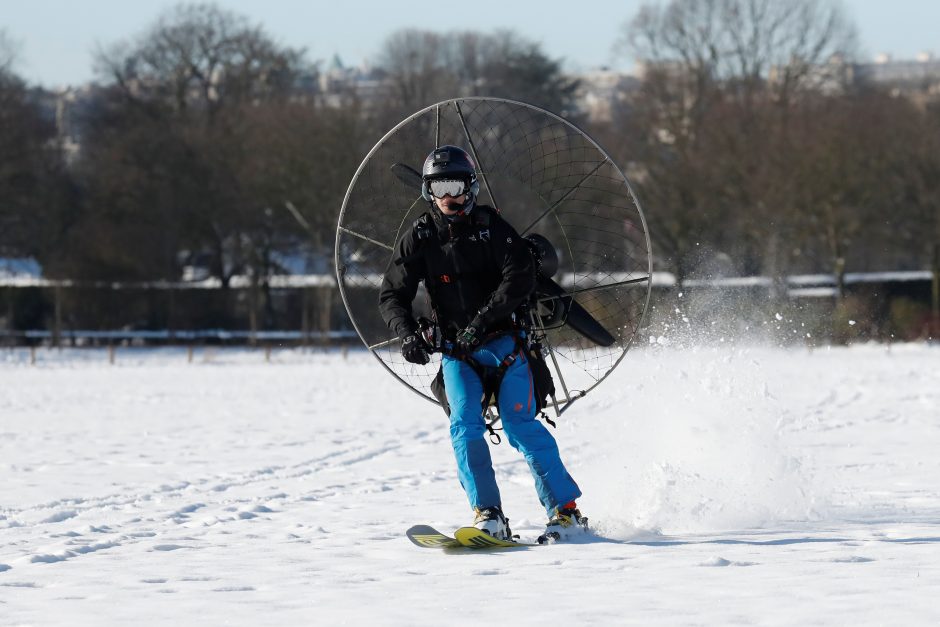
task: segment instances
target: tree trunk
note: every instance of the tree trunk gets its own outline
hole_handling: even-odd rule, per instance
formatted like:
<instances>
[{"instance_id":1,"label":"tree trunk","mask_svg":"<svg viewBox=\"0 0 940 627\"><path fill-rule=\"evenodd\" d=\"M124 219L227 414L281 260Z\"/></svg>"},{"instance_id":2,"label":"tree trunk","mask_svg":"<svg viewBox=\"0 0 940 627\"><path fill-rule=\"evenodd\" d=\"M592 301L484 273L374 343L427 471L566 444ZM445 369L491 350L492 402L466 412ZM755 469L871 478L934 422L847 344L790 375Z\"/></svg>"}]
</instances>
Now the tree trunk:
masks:
<instances>
[{"instance_id":1,"label":"tree trunk","mask_svg":"<svg viewBox=\"0 0 940 627\"><path fill-rule=\"evenodd\" d=\"M932 300L931 333L933 338L937 339L938 334L940 334L940 243L936 243L934 246L932 264Z\"/></svg>"},{"instance_id":2,"label":"tree trunk","mask_svg":"<svg viewBox=\"0 0 940 627\"><path fill-rule=\"evenodd\" d=\"M319 288L318 308L319 310L319 329L321 337L321 343L328 344L330 339L332 302L334 287L330 285Z\"/></svg>"},{"instance_id":3,"label":"tree trunk","mask_svg":"<svg viewBox=\"0 0 940 627\"><path fill-rule=\"evenodd\" d=\"M248 291L248 309L250 333L249 336L249 343L252 347L257 345L258 321L259 289L258 277L256 272L250 272L250 281Z\"/></svg>"},{"instance_id":4,"label":"tree trunk","mask_svg":"<svg viewBox=\"0 0 940 627\"><path fill-rule=\"evenodd\" d=\"M56 283L54 290L54 321L52 341L54 347L61 347L62 319L62 287L60 283Z\"/></svg>"},{"instance_id":5,"label":"tree trunk","mask_svg":"<svg viewBox=\"0 0 940 627\"><path fill-rule=\"evenodd\" d=\"M310 334L310 314L309 293L311 291L307 288L301 288L301 301L300 305L301 311L301 342L304 347L309 346Z\"/></svg>"}]
</instances>

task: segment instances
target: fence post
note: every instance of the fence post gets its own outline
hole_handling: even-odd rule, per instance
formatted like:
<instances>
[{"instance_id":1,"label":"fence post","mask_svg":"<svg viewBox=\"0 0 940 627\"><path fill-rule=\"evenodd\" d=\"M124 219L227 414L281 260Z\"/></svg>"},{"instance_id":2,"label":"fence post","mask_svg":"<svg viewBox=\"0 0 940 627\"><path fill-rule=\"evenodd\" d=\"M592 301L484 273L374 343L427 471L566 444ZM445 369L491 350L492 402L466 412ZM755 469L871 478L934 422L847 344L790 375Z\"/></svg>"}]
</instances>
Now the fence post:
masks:
<instances>
[{"instance_id":1,"label":"fence post","mask_svg":"<svg viewBox=\"0 0 940 627\"><path fill-rule=\"evenodd\" d=\"M54 316L53 339L52 337L54 347L61 348L62 313L62 290L61 281L56 281L54 288Z\"/></svg>"},{"instance_id":2,"label":"fence post","mask_svg":"<svg viewBox=\"0 0 940 627\"><path fill-rule=\"evenodd\" d=\"M329 344L330 338L332 300L334 287L332 284L328 284L318 289L319 295L318 301L319 309L319 329L321 336L320 340L322 344Z\"/></svg>"},{"instance_id":3,"label":"fence post","mask_svg":"<svg viewBox=\"0 0 940 627\"><path fill-rule=\"evenodd\" d=\"M933 305L932 309L933 313L933 319L940 322L940 244L933 244Z\"/></svg>"},{"instance_id":4,"label":"fence post","mask_svg":"<svg viewBox=\"0 0 940 627\"><path fill-rule=\"evenodd\" d=\"M13 328L16 324L16 292L11 286L3 291L7 301L7 328L6 328L11 348L16 345L16 341L13 337Z\"/></svg>"},{"instance_id":5,"label":"fence post","mask_svg":"<svg viewBox=\"0 0 940 627\"><path fill-rule=\"evenodd\" d=\"M258 320L259 292L258 278L255 269L252 269L248 288L249 328L250 326L249 345L253 347L257 346L257 336L259 328Z\"/></svg>"},{"instance_id":6,"label":"fence post","mask_svg":"<svg viewBox=\"0 0 940 627\"><path fill-rule=\"evenodd\" d=\"M933 252L932 275L932 327L931 332L933 335L933 339L937 339L937 335L940 334L940 243L935 243Z\"/></svg>"},{"instance_id":7,"label":"fence post","mask_svg":"<svg viewBox=\"0 0 940 627\"><path fill-rule=\"evenodd\" d=\"M309 288L305 286L301 288L301 346L305 349L309 345L310 335L309 294Z\"/></svg>"},{"instance_id":8,"label":"fence post","mask_svg":"<svg viewBox=\"0 0 940 627\"><path fill-rule=\"evenodd\" d=\"M168 342L171 344L175 343L176 336L174 327L175 299L175 290L172 285L167 288L168 296L167 327L168 329Z\"/></svg>"}]
</instances>

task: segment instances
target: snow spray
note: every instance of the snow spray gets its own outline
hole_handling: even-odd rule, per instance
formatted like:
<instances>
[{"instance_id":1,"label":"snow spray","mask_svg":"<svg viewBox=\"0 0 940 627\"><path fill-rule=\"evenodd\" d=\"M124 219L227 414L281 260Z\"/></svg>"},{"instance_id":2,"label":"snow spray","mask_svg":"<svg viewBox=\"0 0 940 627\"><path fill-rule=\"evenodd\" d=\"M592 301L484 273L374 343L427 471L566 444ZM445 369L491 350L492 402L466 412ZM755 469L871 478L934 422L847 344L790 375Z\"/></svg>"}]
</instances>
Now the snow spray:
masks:
<instances>
[{"instance_id":1,"label":"snow spray","mask_svg":"<svg viewBox=\"0 0 940 627\"><path fill-rule=\"evenodd\" d=\"M647 533L666 534L702 533L762 527L769 524L818 518L816 496L796 451L789 450L782 425L788 414L775 397L773 361L787 358L784 351L737 343L727 327L713 334L694 324L679 306L668 321L659 323L660 335L650 336L650 344L630 353L605 386L578 408L578 431L587 439L579 449L583 461L572 469L586 494L580 502L601 534L626 539Z\"/></svg>"}]
</instances>

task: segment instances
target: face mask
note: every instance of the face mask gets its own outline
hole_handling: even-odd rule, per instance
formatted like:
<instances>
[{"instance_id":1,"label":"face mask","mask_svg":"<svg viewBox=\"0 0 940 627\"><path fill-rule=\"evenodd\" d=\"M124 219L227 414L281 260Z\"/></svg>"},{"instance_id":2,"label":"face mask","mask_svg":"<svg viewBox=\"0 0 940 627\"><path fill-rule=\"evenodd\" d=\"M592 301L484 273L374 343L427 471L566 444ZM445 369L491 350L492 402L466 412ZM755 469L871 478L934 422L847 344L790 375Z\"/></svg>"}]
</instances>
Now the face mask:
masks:
<instances>
[{"instance_id":1,"label":"face mask","mask_svg":"<svg viewBox=\"0 0 940 627\"><path fill-rule=\"evenodd\" d=\"M452 210L456 210L458 212L451 215L446 214L438 208L441 215L449 222L454 223L469 222L469 215L475 204L475 200L472 194L468 194L466 200L461 204L453 204L448 207Z\"/></svg>"}]
</instances>

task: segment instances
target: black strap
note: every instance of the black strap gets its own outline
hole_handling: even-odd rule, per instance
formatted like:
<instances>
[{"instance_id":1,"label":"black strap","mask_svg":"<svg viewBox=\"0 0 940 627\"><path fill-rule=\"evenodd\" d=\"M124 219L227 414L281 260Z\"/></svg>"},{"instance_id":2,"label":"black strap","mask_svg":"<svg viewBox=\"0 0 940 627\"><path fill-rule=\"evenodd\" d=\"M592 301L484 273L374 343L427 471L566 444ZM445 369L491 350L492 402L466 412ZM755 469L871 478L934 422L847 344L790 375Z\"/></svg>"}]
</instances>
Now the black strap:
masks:
<instances>
[{"instance_id":1,"label":"black strap","mask_svg":"<svg viewBox=\"0 0 940 627\"><path fill-rule=\"evenodd\" d=\"M495 401L498 405L498 395L501 384L506 372L525 350L526 342L517 330L513 334L515 341L513 350L495 367L484 366L467 354L455 350L444 351L452 357L463 361L473 369L482 383L484 390L484 394L481 404L484 415L484 420L490 441L496 445L501 444L501 436L496 432L504 429L494 425L502 419L498 416L492 420L487 419L489 414L488 409L495 396ZM539 414L542 419L553 428L557 428L556 424L543 409ZM490 341L493 337L485 340Z\"/></svg>"},{"instance_id":2,"label":"black strap","mask_svg":"<svg viewBox=\"0 0 940 627\"><path fill-rule=\"evenodd\" d=\"M491 421L486 419L491 401L496 397L495 401L498 405L498 393L505 374L519 356L524 354L525 342L520 333L514 333L515 344L513 349L495 368L483 366L467 354L461 358L476 372L484 387L484 396L482 402L483 410L490 441L497 445L501 442L501 437L495 431L503 429L493 426L502 418L498 417ZM543 410L539 416L555 429L556 424Z\"/></svg>"},{"instance_id":3,"label":"black strap","mask_svg":"<svg viewBox=\"0 0 940 627\"><path fill-rule=\"evenodd\" d=\"M484 413L484 419L486 428L488 432L488 436L491 442L495 445L499 445L502 440L500 435L495 432L503 430L502 427L495 427L496 422L501 420L499 416L491 420L487 419L489 412L485 410Z\"/></svg>"},{"instance_id":4,"label":"black strap","mask_svg":"<svg viewBox=\"0 0 940 627\"><path fill-rule=\"evenodd\" d=\"M515 334L515 344L513 349L500 363L493 371L492 367L489 374L489 381L483 380L484 388L483 408L488 407L493 399L498 403L498 392L505 374L521 353L523 347L521 338L519 334Z\"/></svg>"}]
</instances>

